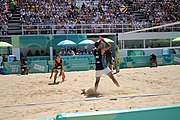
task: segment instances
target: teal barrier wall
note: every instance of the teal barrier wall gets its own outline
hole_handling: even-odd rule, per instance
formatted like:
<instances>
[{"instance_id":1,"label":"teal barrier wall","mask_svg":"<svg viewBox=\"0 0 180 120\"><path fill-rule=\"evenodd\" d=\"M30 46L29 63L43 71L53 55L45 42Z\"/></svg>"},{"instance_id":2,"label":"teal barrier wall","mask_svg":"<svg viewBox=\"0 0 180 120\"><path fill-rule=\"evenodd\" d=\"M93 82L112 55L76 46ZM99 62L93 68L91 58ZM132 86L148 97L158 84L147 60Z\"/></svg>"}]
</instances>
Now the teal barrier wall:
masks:
<instances>
[{"instance_id":1,"label":"teal barrier wall","mask_svg":"<svg viewBox=\"0 0 180 120\"><path fill-rule=\"evenodd\" d=\"M69 60L65 61L65 65L66 71L76 71L85 70L89 70L90 68L88 59L83 59L79 60Z\"/></svg>"},{"instance_id":2,"label":"teal barrier wall","mask_svg":"<svg viewBox=\"0 0 180 120\"><path fill-rule=\"evenodd\" d=\"M65 67L65 71L76 71L87 70L91 70L95 69L95 59L93 55L84 55L82 56L62 56L62 59L66 62L64 63ZM33 56L31 57L27 57L28 65L28 66L30 69L29 73L45 73L51 71L52 67L52 62L54 61L49 61L49 56ZM3 69L0 69L0 73L9 74L17 73L21 73L20 66L20 62L15 62L7 63L9 62L4 62ZM55 57L54 58L55 60Z\"/></svg>"},{"instance_id":3,"label":"teal barrier wall","mask_svg":"<svg viewBox=\"0 0 180 120\"><path fill-rule=\"evenodd\" d=\"M62 56L62 58L65 62L65 71L71 71L88 70L94 70L95 68L95 59L93 55L83 55L81 56ZM27 59L29 64L31 74L32 73L40 73L47 72L51 71L52 67L52 61L49 61L49 57L47 56L36 56L32 57L28 57ZM132 57L128 57L120 58L120 68L127 68L144 67L149 67L150 65L150 61L149 63L150 57L151 56L130 56ZM164 65L175 65L180 64L180 54L170 54L172 55L157 56L157 62L159 66ZM18 61L17 63L13 62L9 63L5 62L4 64L3 71L2 68L1 68L0 72L5 74L20 73L20 64Z\"/></svg>"},{"instance_id":4,"label":"teal barrier wall","mask_svg":"<svg viewBox=\"0 0 180 120\"><path fill-rule=\"evenodd\" d=\"M95 69L95 59L93 55L83 55L81 56L61 56L61 57L65 62L64 61L65 69L64 67L65 71L78 71L87 70L91 70ZM50 70L51 72L52 66L53 61L48 61L49 72ZM55 60L55 57L54 58Z\"/></svg>"},{"instance_id":5,"label":"teal barrier wall","mask_svg":"<svg viewBox=\"0 0 180 120\"><path fill-rule=\"evenodd\" d=\"M74 59L76 60L68 60L64 61L64 67L65 65L64 71L67 71L65 72L70 71L77 71L86 70L90 70L90 67L88 59L78 59L80 60ZM48 61L49 71L53 70L52 69L52 65L53 61Z\"/></svg>"},{"instance_id":6,"label":"teal barrier wall","mask_svg":"<svg viewBox=\"0 0 180 120\"><path fill-rule=\"evenodd\" d=\"M120 58L120 68L128 68L143 67L149 67L150 65L150 56L131 56L133 57L128 57ZM157 56L157 64L161 66L162 65L173 65L180 64L180 54L173 54L169 55Z\"/></svg>"},{"instance_id":7,"label":"teal barrier wall","mask_svg":"<svg viewBox=\"0 0 180 120\"><path fill-rule=\"evenodd\" d=\"M127 50L127 55L130 56L141 56L145 55L145 54L144 50Z\"/></svg>"},{"instance_id":8,"label":"teal barrier wall","mask_svg":"<svg viewBox=\"0 0 180 120\"><path fill-rule=\"evenodd\" d=\"M44 60L49 61L50 59L50 57L48 56L32 56L30 57L26 57L26 58L28 62L33 61L40 61Z\"/></svg>"},{"instance_id":9,"label":"teal barrier wall","mask_svg":"<svg viewBox=\"0 0 180 120\"><path fill-rule=\"evenodd\" d=\"M43 60L44 61L34 61L28 62L28 66L30 69L30 71L28 72L33 73L44 73L48 72L48 68L47 61Z\"/></svg>"},{"instance_id":10,"label":"teal barrier wall","mask_svg":"<svg viewBox=\"0 0 180 120\"><path fill-rule=\"evenodd\" d=\"M62 58L65 62L65 67L67 71L82 70L94 70L95 68L95 60L94 55L81 55L79 56L62 56Z\"/></svg>"},{"instance_id":11,"label":"teal barrier wall","mask_svg":"<svg viewBox=\"0 0 180 120\"><path fill-rule=\"evenodd\" d=\"M28 72L33 73L43 73L48 72L48 68L47 61L30 61L32 62L28 62L28 66L30 69L30 71ZM20 74L21 72L21 66L20 62L4 62L3 64L3 68L2 73L5 74Z\"/></svg>"},{"instance_id":12,"label":"teal barrier wall","mask_svg":"<svg viewBox=\"0 0 180 120\"><path fill-rule=\"evenodd\" d=\"M61 56L62 59L66 61L67 60L82 59L88 59L89 63L95 63L95 59L93 55L80 55L78 56ZM30 56L32 57L28 57L26 58L28 62L33 61L38 61L45 60L49 61L50 59L50 57L48 56ZM54 58L52 59L55 59L55 55Z\"/></svg>"},{"instance_id":13,"label":"teal barrier wall","mask_svg":"<svg viewBox=\"0 0 180 120\"><path fill-rule=\"evenodd\" d=\"M174 65L179 64L180 64L180 54L176 55L173 55L173 64L176 64Z\"/></svg>"},{"instance_id":14,"label":"teal barrier wall","mask_svg":"<svg viewBox=\"0 0 180 120\"><path fill-rule=\"evenodd\" d=\"M140 67L144 67L149 66L149 61L150 57L149 56L145 56L137 57L139 56L135 56L133 57L128 57L120 58L120 69L123 68L129 68Z\"/></svg>"},{"instance_id":15,"label":"teal barrier wall","mask_svg":"<svg viewBox=\"0 0 180 120\"><path fill-rule=\"evenodd\" d=\"M16 74L19 73L17 74L21 73L20 64L20 62L4 62L3 64L3 68L1 72L4 74Z\"/></svg>"},{"instance_id":16,"label":"teal barrier wall","mask_svg":"<svg viewBox=\"0 0 180 120\"><path fill-rule=\"evenodd\" d=\"M138 109L120 110L106 111L92 112L88 112L70 113L63 113L56 116L56 120L180 120L180 105L175 105L177 106L167 106L163 107L147 108Z\"/></svg>"}]
</instances>

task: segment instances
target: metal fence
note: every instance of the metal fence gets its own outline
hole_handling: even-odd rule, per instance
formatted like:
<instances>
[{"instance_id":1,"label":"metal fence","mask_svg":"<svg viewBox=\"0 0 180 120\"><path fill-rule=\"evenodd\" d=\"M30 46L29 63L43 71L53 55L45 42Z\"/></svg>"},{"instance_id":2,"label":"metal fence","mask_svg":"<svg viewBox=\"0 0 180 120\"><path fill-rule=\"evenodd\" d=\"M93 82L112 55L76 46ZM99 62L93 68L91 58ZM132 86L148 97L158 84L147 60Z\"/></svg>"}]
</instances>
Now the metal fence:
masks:
<instances>
[{"instance_id":1,"label":"metal fence","mask_svg":"<svg viewBox=\"0 0 180 120\"><path fill-rule=\"evenodd\" d=\"M157 24L155 25L151 24L138 25L128 24L68 24L64 25L58 24L60 25L13 25L6 27L0 26L0 35L31 35L36 34L34 35L43 34L80 34L99 33L119 33L132 31L141 29L146 28L157 26ZM178 24L171 26L161 27L156 29L150 30L147 31L149 32L176 32L180 31L180 25ZM160 24L158 24L158 25L162 25ZM7 29L2 29L5 28ZM145 30L144 32L146 32Z\"/></svg>"}]
</instances>

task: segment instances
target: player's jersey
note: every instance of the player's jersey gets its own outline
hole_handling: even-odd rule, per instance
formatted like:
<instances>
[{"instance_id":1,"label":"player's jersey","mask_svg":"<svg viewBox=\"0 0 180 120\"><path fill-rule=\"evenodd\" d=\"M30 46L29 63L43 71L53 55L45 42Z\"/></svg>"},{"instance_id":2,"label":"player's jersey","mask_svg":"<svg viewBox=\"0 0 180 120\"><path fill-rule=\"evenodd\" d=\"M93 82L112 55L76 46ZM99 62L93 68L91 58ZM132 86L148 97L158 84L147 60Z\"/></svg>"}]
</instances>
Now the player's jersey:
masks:
<instances>
[{"instance_id":1,"label":"player's jersey","mask_svg":"<svg viewBox=\"0 0 180 120\"><path fill-rule=\"evenodd\" d=\"M106 68L106 66L104 62L104 57L101 53L101 49L98 50L98 52L95 48L94 50L94 54L96 61L96 70L104 70L102 69Z\"/></svg>"},{"instance_id":2,"label":"player's jersey","mask_svg":"<svg viewBox=\"0 0 180 120\"><path fill-rule=\"evenodd\" d=\"M61 59L59 63L56 59L55 61L55 65L54 69L62 69L62 61Z\"/></svg>"}]
</instances>

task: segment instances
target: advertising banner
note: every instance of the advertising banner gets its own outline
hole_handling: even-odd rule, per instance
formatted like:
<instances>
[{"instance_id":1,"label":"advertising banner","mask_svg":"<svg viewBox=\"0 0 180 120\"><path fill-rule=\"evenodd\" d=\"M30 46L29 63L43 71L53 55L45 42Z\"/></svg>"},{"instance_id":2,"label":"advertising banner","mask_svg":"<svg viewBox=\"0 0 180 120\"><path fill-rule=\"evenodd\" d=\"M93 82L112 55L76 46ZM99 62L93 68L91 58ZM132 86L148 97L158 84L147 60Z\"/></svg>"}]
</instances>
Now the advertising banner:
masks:
<instances>
[{"instance_id":1,"label":"advertising banner","mask_svg":"<svg viewBox=\"0 0 180 120\"><path fill-rule=\"evenodd\" d=\"M123 68L128 68L143 67L149 67L150 63L150 56L139 56L133 57L134 56L130 57L124 57L120 59L120 67ZM173 54L171 55L161 55L157 56L157 65L161 66L163 65L167 65L180 64L180 54Z\"/></svg>"},{"instance_id":2,"label":"advertising banner","mask_svg":"<svg viewBox=\"0 0 180 120\"><path fill-rule=\"evenodd\" d=\"M149 56L140 56L138 57L125 57L120 59L120 68L129 68L140 67L144 67L149 66L149 62L150 58Z\"/></svg>"},{"instance_id":3,"label":"advertising banner","mask_svg":"<svg viewBox=\"0 0 180 120\"><path fill-rule=\"evenodd\" d=\"M145 54L144 50L128 50L127 52L128 56L141 56L145 55Z\"/></svg>"},{"instance_id":4,"label":"advertising banner","mask_svg":"<svg viewBox=\"0 0 180 120\"><path fill-rule=\"evenodd\" d=\"M28 66L30 69L30 73L43 73L48 72L48 68L47 61L32 61L28 63L29 65Z\"/></svg>"},{"instance_id":5,"label":"advertising banner","mask_svg":"<svg viewBox=\"0 0 180 120\"><path fill-rule=\"evenodd\" d=\"M173 64L180 64L180 54L175 54L177 55L172 55Z\"/></svg>"},{"instance_id":6,"label":"advertising banner","mask_svg":"<svg viewBox=\"0 0 180 120\"><path fill-rule=\"evenodd\" d=\"M82 60L74 59L76 60L71 59L69 60L65 60L64 63L64 68L65 66L64 70L65 72L70 71L79 71L86 70L90 70L90 65L88 59L80 59ZM52 65L53 61L48 61L49 72L50 71L52 70Z\"/></svg>"},{"instance_id":7,"label":"advertising banner","mask_svg":"<svg viewBox=\"0 0 180 120\"><path fill-rule=\"evenodd\" d=\"M65 65L66 71L79 71L86 70L90 70L89 62L88 59L84 59L80 60L69 60L65 61Z\"/></svg>"},{"instance_id":8,"label":"advertising banner","mask_svg":"<svg viewBox=\"0 0 180 120\"><path fill-rule=\"evenodd\" d=\"M3 65L3 72L2 70L3 74L17 74L21 73L20 64L20 62L4 62Z\"/></svg>"}]
</instances>

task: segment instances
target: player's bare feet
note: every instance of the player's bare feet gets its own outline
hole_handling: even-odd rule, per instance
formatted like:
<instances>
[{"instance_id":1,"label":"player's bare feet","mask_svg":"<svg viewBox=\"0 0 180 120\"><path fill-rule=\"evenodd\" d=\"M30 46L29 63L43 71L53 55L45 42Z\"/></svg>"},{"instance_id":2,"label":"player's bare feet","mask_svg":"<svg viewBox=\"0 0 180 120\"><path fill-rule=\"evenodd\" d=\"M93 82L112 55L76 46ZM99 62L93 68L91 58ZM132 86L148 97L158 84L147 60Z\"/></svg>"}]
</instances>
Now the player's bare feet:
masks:
<instances>
[{"instance_id":1,"label":"player's bare feet","mask_svg":"<svg viewBox=\"0 0 180 120\"><path fill-rule=\"evenodd\" d=\"M56 82L53 84L59 84L61 82Z\"/></svg>"}]
</instances>

